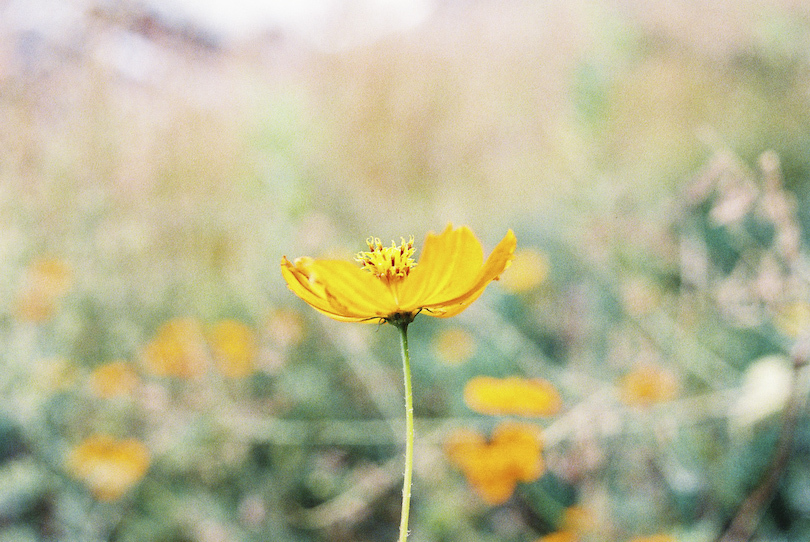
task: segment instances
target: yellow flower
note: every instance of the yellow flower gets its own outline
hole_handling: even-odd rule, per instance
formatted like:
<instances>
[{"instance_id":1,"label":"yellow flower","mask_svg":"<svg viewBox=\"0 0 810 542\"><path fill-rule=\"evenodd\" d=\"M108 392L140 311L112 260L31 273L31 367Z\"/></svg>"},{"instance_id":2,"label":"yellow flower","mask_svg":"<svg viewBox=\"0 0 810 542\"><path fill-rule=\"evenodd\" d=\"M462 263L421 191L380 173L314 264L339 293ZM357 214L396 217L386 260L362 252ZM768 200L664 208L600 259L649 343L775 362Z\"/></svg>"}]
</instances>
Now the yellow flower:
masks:
<instances>
[{"instance_id":1,"label":"yellow flower","mask_svg":"<svg viewBox=\"0 0 810 542\"><path fill-rule=\"evenodd\" d=\"M530 482L540 477L545 472L545 464L542 457L542 445L540 429L535 425L513 422L504 422L494 430L490 442L486 442L482 435L472 430L462 429L456 431L450 436L445 444L445 452L449 459L463 471L468 481L485 502L492 505L502 504L510 498L518 482Z\"/></svg>"},{"instance_id":2,"label":"yellow flower","mask_svg":"<svg viewBox=\"0 0 810 542\"><path fill-rule=\"evenodd\" d=\"M450 364L459 364L471 358L475 352L476 348L476 344L472 335L463 329L459 328L451 328L440 331L433 343L433 347L438 357Z\"/></svg>"},{"instance_id":3,"label":"yellow flower","mask_svg":"<svg viewBox=\"0 0 810 542\"><path fill-rule=\"evenodd\" d=\"M90 389L95 396L102 398L109 398L117 396L131 396L139 384L139 379L137 374L130 364L125 361L119 360L102 365L93 370L90 376L89 383Z\"/></svg>"},{"instance_id":4,"label":"yellow flower","mask_svg":"<svg viewBox=\"0 0 810 542\"><path fill-rule=\"evenodd\" d=\"M319 312L339 321L409 323L421 310L435 317L449 317L460 313L479 297L489 283L498 278L511 262L516 245L516 239L511 229L484 262L481 244L467 226L456 229L449 226L440 234L428 234L418 264L413 260L414 248L412 239L408 241L403 240L400 246L385 247L375 238L367 240L369 250L356 255L361 266L343 260L316 260L305 256L292 262L283 257L281 263L283 277L292 291Z\"/></svg>"},{"instance_id":5,"label":"yellow flower","mask_svg":"<svg viewBox=\"0 0 810 542\"><path fill-rule=\"evenodd\" d=\"M472 378L466 385L464 391L464 400L469 408L481 414L494 415L545 416L554 415L560 411L562 404L561 399L555 387L548 381L541 379L528 379L517 377L509 377L502 379L484 376Z\"/></svg>"},{"instance_id":6,"label":"yellow flower","mask_svg":"<svg viewBox=\"0 0 810 542\"><path fill-rule=\"evenodd\" d=\"M650 536L634 538L628 542L675 542L675 538L669 535L659 534Z\"/></svg>"},{"instance_id":7,"label":"yellow flower","mask_svg":"<svg viewBox=\"0 0 810 542\"><path fill-rule=\"evenodd\" d=\"M135 439L118 440L108 435L95 435L84 440L70 451L67 460L67 469L72 475L86 484L98 500L107 501L117 500L142 478L148 469L150 461L150 453L144 444Z\"/></svg>"},{"instance_id":8,"label":"yellow flower","mask_svg":"<svg viewBox=\"0 0 810 542\"><path fill-rule=\"evenodd\" d=\"M578 506L572 506L564 509L559 530L539 538L536 542L579 542L582 536L596 529L596 523L591 513L587 510Z\"/></svg>"},{"instance_id":9,"label":"yellow flower","mask_svg":"<svg viewBox=\"0 0 810 542\"><path fill-rule=\"evenodd\" d=\"M549 274L549 262L545 255L533 249L524 249L516 252L513 263L508 272L504 273L502 280L502 284L505 289L513 293L519 293L528 291L536 288L546 280Z\"/></svg>"},{"instance_id":10,"label":"yellow flower","mask_svg":"<svg viewBox=\"0 0 810 542\"><path fill-rule=\"evenodd\" d=\"M565 530L569 530L579 533L585 533L596 529L596 521L592 513L588 510L580 506L568 506L563 512L561 523Z\"/></svg>"},{"instance_id":11,"label":"yellow flower","mask_svg":"<svg viewBox=\"0 0 810 542\"><path fill-rule=\"evenodd\" d=\"M667 401L676 397L679 387L678 381L674 374L663 368L647 364L642 364L624 376L619 383L621 401L630 406L648 407L656 403Z\"/></svg>"},{"instance_id":12,"label":"yellow flower","mask_svg":"<svg viewBox=\"0 0 810 542\"><path fill-rule=\"evenodd\" d=\"M774 322L777 328L790 338L797 338L803 333L810 329L810 304L796 301L785 305L778 310L775 316Z\"/></svg>"},{"instance_id":13,"label":"yellow flower","mask_svg":"<svg viewBox=\"0 0 810 542\"><path fill-rule=\"evenodd\" d=\"M254 372L257 349L255 335L252 329L246 325L235 320L223 320L214 325L209 334L209 342L218 368L223 375L229 378L238 378L248 376Z\"/></svg>"},{"instance_id":14,"label":"yellow flower","mask_svg":"<svg viewBox=\"0 0 810 542\"><path fill-rule=\"evenodd\" d=\"M143 356L146 367L153 373L160 376L168 376L182 378L195 378L203 375L207 369L205 343L200 324L196 320L189 318L177 318L164 323L158 330L155 336L144 348Z\"/></svg>"},{"instance_id":15,"label":"yellow flower","mask_svg":"<svg viewBox=\"0 0 810 542\"><path fill-rule=\"evenodd\" d=\"M33 261L26 272L26 283L16 299L15 313L17 317L23 320L40 323L49 320L55 313L58 301L66 294L70 287L72 280L72 273L70 267L63 261L53 258L43 258Z\"/></svg>"},{"instance_id":16,"label":"yellow flower","mask_svg":"<svg viewBox=\"0 0 810 542\"><path fill-rule=\"evenodd\" d=\"M579 542L579 537L572 531L558 531L541 537L535 542Z\"/></svg>"}]
</instances>

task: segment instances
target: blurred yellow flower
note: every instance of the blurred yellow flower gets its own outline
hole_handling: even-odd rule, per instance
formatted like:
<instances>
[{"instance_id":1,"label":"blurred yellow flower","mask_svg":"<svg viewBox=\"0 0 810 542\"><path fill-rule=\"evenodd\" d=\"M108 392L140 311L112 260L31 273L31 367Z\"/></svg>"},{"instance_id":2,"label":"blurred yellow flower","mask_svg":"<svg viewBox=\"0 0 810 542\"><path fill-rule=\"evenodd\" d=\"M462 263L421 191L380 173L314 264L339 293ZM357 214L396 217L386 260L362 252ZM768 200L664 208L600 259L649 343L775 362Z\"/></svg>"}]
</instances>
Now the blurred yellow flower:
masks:
<instances>
[{"instance_id":1,"label":"blurred yellow flower","mask_svg":"<svg viewBox=\"0 0 810 542\"><path fill-rule=\"evenodd\" d=\"M673 373L663 368L648 364L642 364L637 367L620 379L619 386L620 399L626 404L632 406L648 407L656 403L668 401L676 397L679 389L678 381Z\"/></svg>"},{"instance_id":2,"label":"blurred yellow flower","mask_svg":"<svg viewBox=\"0 0 810 542\"><path fill-rule=\"evenodd\" d=\"M596 521L591 511L580 506L569 506L563 511L562 525L565 529L575 531L580 533L594 530L596 526Z\"/></svg>"},{"instance_id":3,"label":"blurred yellow flower","mask_svg":"<svg viewBox=\"0 0 810 542\"><path fill-rule=\"evenodd\" d=\"M229 319L220 321L213 326L208 334L208 338L217 367L222 374L229 378L239 378L248 376L254 372L257 350L255 334L252 328L241 322Z\"/></svg>"},{"instance_id":4,"label":"blurred yellow flower","mask_svg":"<svg viewBox=\"0 0 810 542\"><path fill-rule=\"evenodd\" d=\"M479 297L489 283L499 277L511 262L516 245L515 237L511 229L484 262L481 244L467 226L455 229L449 226L440 234L428 234L418 265L413 258L414 248L412 239L398 246L384 247L377 238L368 239L368 251L359 253L356 257L361 266L343 260L316 260L304 256L291 263L285 256L281 262L282 274L290 289L303 300L320 312L338 321L409 323L421 310L435 317L449 317L460 313Z\"/></svg>"},{"instance_id":5,"label":"blurred yellow flower","mask_svg":"<svg viewBox=\"0 0 810 542\"><path fill-rule=\"evenodd\" d=\"M94 369L89 378L89 386L92 393L98 397L103 398L110 398L118 396L131 396L139 385L140 379L132 366L127 361L119 360L104 364Z\"/></svg>"},{"instance_id":6,"label":"blurred yellow flower","mask_svg":"<svg viewBox=\"0 0 810 542\"><path fill-rule=\"evenodd\" d=\"M118 499L143 478L149 467L150 461L150 452L143 443L135 439L120 440L108 435L94 435L86 439L70 450L66 461L67 469L74 477L85 483L96 498L102 501L113 501Z\"/></svg>"},{"instance_id":7,"label":"blurred yellow flower","mask_svg":"<svg viewBox=\"0 0 810 542\"><path fill-rule=\"evenodd\" d=\"M479 433L471 430L459 429L449 436L445 444L445 452L450 461L462 470L471 486L484 501L492 505L500 504L508 500L519 482L529 482L537 479L545 472L545 464L542 457L542 442L540 428L531 424L512 422L505 422L496 427L489 442Z\"/></svg>"},{"instance_id":8,"label":"blurred yellow flower","mask_svg":"<svg viewBox=\"0 0 810 542\"><path fill-rule=\"evenodd\" d=\"M596 529L596 522L591 512L579 506L570 506L563 511L559 530L538 538L536 542L579 542L580 536Z\"/></svg>"},{"instance_id":9,"label":"blurred yellow flower","mask_svg":"<svg viewBox=\"0 0 810 542\"><path fill-rule=\"evenodd\" d=\"M511 266L501 277L501 284L507 290L513 293L519 293L528 291L536 288L548 279L550 266L547 257L540 252L534 249L523 249L516 252Z\"/></svg>"},{"instance_id":10,"label":"blurred yellow flower","mask_svg":"<svg viewBox=\"0 0 810 542\"><path fill-rule=\"evenodd\" d=\"M529 379L517 377L498 378L485 376L479 376L468 381L464 390L464 400L469 408L481 414L493 415L550 416L557 414L562 406L562 401L555 387L548 381L541 379Z\"/></svg>"},{"instance_id":11,"label":"blurred yellow flower","mask_svg":"<svg viewBox=\"0 0 810 542\"><path fill-rule=\"evenodd\" d=\"M572 530L562 530L541 537L535 542L579 542L580 537L576 531ZM666 535L654 535L652 536L633 538L627 542L675 542L674 536Z\"/></svg>"},{"instance_id":12,"label":"blurred yellow flower","mask_svg":"<svg viewBox=\"0 0 810 542\"><path fill-rule=\"evenodd\" d=\"M145 347L143 351L143 358L146 368L156 375L183 378L194 378L203 375L207 368L204 336L200 325L196 320L189 318L177 318L164 323L157 331L154 337Z\"/></svg>"},{"instance_id":13,"label":"blurred yellow flower","mask_svg":"<svg viewBox=\"0 0 810 542\"><path fill-rule=\"evenodd\" d=\"M476 345L475 340L471 334L465 330L460 328L455 327L441 330L435 338L433 342L433 348L437 356L444 361L451 364L457 364L466 361L472 357L476 349Z\"/></svg>"},{"instance_id":14,"label":"blurred yellow flower","mask_svg":"<svg viewBox=\"0 0 810 542\"><path fill-rule=\"evenodd\" d=\"M810 332L810 303L797 301L792 303L787 304L780 308L776 314L774 320L775 326L787 336L793 338L798 338L800 334Z\"/></svg>"},{"instance_id":15,"label":"blurred yellow flower","mask_svg":"<svg viewBox=\"0 0 810 542\"><path fill-rule=\"evenodd\" d=\"M560 530L541 537L535 542L578 542L580 539L580 535L584 534L595 529L596 523L590 511L578 506L572 506L565 509L560 524Z\"/></svg>"},{"instance_id":16,"label":"blurred yellow flower","mask_svg":"<svg viewBox=\"0 0 810 542\"><path fill-rule=\"evenodd\" d=\"M575 532L565 530L567 531L557 531L541 537L535 542L578 542L579 538Z\"/></svg>"},{"instance_id":17,"label":"blurred yellow flower","mask_svg":"<svg viewBox=\"0 0 810 542\"><path fill-rule=\"evenodd\" d=\"M39 323L49 320L55 312L58 301L65 295L70 287L72 279L72 274L69 266L61 260L54 258L41 258L31 263L26 272L24 285L17 297L15 305L15 314L19 319Z\"/></svg>"}]
</instances>

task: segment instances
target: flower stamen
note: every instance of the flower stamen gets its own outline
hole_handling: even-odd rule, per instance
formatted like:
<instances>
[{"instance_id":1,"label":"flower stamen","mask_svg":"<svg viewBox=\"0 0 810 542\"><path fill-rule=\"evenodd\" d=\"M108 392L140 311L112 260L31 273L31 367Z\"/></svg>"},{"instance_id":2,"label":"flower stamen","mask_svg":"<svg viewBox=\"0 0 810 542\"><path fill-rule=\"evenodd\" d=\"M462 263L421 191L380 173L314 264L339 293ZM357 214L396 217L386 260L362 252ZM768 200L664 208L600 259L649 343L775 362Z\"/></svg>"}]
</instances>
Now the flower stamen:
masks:
<instances>
[{"instance_id":1,"label":"flower stamen","mask_svg":"<svg viewBox=\"0 0 810 542\"><path fill-rule=\"evenodd\" d=\"M407 242L401 237L401 244L398 248L393 240L391 247L385 247L381 244L380 239L371 237L367 239L368 251L363 251L356 254L355 259L361 263L362 267L388 284L402 280L409 275L410 271L416 264L413 255L415 251L413 235Z\"/></svg>"}]
</instances>

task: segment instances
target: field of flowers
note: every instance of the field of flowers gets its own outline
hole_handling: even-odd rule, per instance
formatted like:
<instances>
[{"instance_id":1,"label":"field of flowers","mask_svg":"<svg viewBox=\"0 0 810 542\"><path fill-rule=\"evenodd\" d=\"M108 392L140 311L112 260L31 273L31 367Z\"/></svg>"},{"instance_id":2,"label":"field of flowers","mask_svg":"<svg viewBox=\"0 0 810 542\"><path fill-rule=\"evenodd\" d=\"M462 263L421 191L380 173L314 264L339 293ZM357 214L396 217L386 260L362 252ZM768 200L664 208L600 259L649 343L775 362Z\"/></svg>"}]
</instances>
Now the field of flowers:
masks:
<instances>
[{"instance_id":1,"label":"field of flowers","mask_svg":"<svg viewBox=\"0 0 810 542\"><path fill-rule=\"evenodd\" d=\"M16 15L24 2L0 1L0 524L0 542L379 542L396 540L400 521L406 428L400 344L393 324L338 322L315 311L286 286L281 258L318 257L352 262L377 237L386 246L413 238L417 263L428 234L468 225L489 255L510 228L518 239L513 262L464 312L445 320L426 308L409 326L415 429L410 542L674 542L793 541L810 539L810 427L806 405L810 334L810 10L799 1L710 3L651 1L441 2L421 25L350 46L317 46L279 31L232 43L120 1L81 7L71 25L25 26Z\"/></svg>"}]
</instances>

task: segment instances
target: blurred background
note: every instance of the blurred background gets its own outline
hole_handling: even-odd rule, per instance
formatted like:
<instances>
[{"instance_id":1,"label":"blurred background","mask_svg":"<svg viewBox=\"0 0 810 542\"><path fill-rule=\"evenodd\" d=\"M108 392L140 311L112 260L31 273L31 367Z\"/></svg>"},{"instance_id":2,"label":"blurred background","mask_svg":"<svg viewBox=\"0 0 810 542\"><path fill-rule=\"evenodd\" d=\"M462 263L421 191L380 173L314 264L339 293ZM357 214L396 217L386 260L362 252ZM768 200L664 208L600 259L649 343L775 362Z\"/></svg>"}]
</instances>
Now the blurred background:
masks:
<instances>
[{"instance_id":1,"label":"blurred background","mask_svg":"<svg viewBox=\"0 0 810 542\"><path fill-rule=\"evenodd\" d=\"M467 311L448 321L421 315L411 326L417 441L411 541L713 541L747 523L752 533L724 540L792 541L810 539L810 428L804 407L805 332L810 321L807 251L810 201L810 8L800 0L691 1L282 0L0 0L0 542L394 541L399 521L404 432L401 372L396 332L388 326L336 323L316 313L286 289L278 268L282 255L351 258L372 235L387 243L414 234L418 251L425 233L469 224L489 252L510 227L519 238L515 264Z\"/></svg>"}]
</instances>

